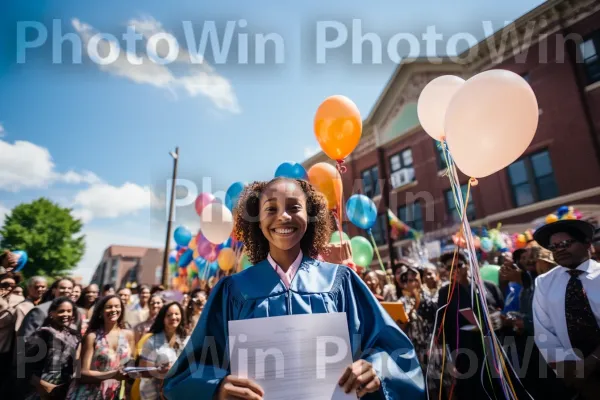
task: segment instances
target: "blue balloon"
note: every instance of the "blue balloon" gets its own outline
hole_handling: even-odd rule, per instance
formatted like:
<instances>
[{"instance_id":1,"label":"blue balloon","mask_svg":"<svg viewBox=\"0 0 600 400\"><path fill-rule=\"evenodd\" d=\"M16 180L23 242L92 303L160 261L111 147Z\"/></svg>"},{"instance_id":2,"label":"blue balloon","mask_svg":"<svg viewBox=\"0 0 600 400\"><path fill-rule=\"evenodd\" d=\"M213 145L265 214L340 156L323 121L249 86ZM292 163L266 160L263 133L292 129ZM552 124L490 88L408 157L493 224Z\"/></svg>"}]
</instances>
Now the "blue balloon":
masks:
<instances>
[{"instance_id":1,"label":"blue balloon","mask_svg":"<svg viewBox=\"0 0 600 400\"><path fill-rule=\"evenodd\" d=\"M201 278L204 274L205 268L206 268L208 264L207 260L200 256L194 260L194 261L198 269L198 274Z\"/></svg>"},{"instance_id":2,"label":"blue balloon","mask_svg":"<svg viewBox=\"0 0 600 400\"><path fill-rule=\"evenodd\" d=\"M189 249L183 253L180 257L178 262L178 266L182 268L186 268L192 261L193 259L193 249Z\"/></svg>"},{"instance_id":3,"label":"blue balloon","mask_svg":"<svg viewBox=\"0 0 600 400\"><path fill-rule=\"evenodd\" d=\"M285 162L280 164L275 173L274 177L283 177L295 179L300 179L307 180L308 176L306 171L302 165L298 163L293 163Z\"/></svg>"},{"instance_id":4,"label":"blue balloon","mask_svg":"<svg viewBox=\"0 0 600 400\"><path fill-rule=\"evenodd\" d=\"M220 250L224 248L228 248L231 247L232 239L231 237L224 242L218 245L217 248L218 249Z\"/></svg>"},{"instance_id":5,"label":"blue balloon","mask_svg":"<svg viewBox=\"0 0 600 400\"><path fill-rule=\"evenodd\" d=\"M569 208L566 206L561 206L557 211L557 213L556 214L559 219L561 218L569 212Z\"/></svg>"},{"instance_id":6,"label":"blue balloon","mask_svg":"<svg viewBox=\"0 0 600 400\"><path fill-rule=\"evenodd\" d=\"M239 200L239 198L244 188L244 184L240 182L234 182L228 189L226 193L225 200L225 205L229 210L233 211Z\"/></svg>"},{"instance_id":7,"label":"blue balloon","mask_svg":"<svg viewBox=\"0 0 600 400\"><path fill-rule=\"evenodd\" d=\"M11 253L15 254L18 257L17 264L15 268L14 267L14 272L18 272L24 268L28 260L28 256L26 252L21 250L18 250Z\"/></svg>"},{"instance_id":8,"label":"blue balloon","mask_svg":"<svg viewBox=\"0 0 600 400\"><path fill-rule=\"evenodd\" d=\"M183 247L186 247L189 243L192 238L192 233L186 228L182 226L180 226L175 229L174 234L174 239L177 244Z\"/></svg>"},{"instance_id":9,"label":"blue balloon","mask_svg":"<svg viewBox=\"0 0 600 400\"><path fill-rule=\"evenodd\" d=\"M367 230L372 228L376 221L377 217L377 209L373 201L365 195L359 194L355 194L349 198L346 204L346 212L349 219L353 224L360 228Z\"/></svg>"}]
</instances>

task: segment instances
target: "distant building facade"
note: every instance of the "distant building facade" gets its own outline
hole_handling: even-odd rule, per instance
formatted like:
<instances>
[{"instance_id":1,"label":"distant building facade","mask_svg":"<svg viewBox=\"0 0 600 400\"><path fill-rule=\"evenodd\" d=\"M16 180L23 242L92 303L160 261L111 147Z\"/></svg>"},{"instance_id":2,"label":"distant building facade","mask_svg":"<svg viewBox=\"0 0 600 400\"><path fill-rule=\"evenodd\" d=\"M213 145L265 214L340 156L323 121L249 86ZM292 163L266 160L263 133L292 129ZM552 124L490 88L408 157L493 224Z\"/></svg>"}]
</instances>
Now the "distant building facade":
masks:
<instances>
[{"instance_id":1,"label":"distant building facade","mask_svg":"<svg viewBox=\"0 0 600 400\"><path fill-rule=\"evenodd\" d=\"M467 215L473 226L495 226L499 222L516 231L563 205L571 205L590 210L600 202L600 2L591 0L549 0L520 18L512 24L459 55L462 62L446 59L413 59L399 65L363 125L363 136L357 148L346 161L347 172L343 176L345 199L359 192L371 197L378 206L379 216L373 232L384 262L400 257L410 240L391 240L385 211L390 208L403 221L425 234L425 241L435 241L457 232L458 213L454 206L448 178L444 174L445 165L435 141L422 130L417 115L417 100L425 85L440 75L456 75L467 79L477 73L491 69L507 69L523 76L530 84L537 97L540 117L537 132L533 141L522 157L503 170L479 180L479 185L473 188ZM306 169L318 162L331 162L324 153L320 153L303 162ZM351 236L366 234L348 222L345 227ZM461 183L465 189L469 178L461 174ZM516 36L519 45L513 45Z\"/></svg>"},{"instance_id":2,"label":"distant building facade","mask_svg":"<svg viewBox=\"0 0 600 400\"><path fill-rule=\"evenodd\" d=\"M137 286L143 284L153 285L161 283L162 275L163 249L127 246L112 245L106 249L92 277L91 283L95 283L101 286L107 284L114 285L116 288L128 286Z\"/></svg>"}]
</instances>

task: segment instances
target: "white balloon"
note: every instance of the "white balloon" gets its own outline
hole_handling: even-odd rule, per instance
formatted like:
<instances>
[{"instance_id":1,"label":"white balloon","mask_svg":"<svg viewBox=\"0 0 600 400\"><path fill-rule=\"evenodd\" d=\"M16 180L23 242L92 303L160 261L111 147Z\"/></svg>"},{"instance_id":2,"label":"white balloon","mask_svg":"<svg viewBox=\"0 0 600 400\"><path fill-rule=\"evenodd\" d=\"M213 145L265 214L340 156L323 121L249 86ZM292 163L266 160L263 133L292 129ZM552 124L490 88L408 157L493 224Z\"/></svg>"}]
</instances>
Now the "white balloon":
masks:
<instances>
[{"instance_id":1,"label":"white balloon","mask_svg":"<svg viewBox=\"0 0 600 400\"><path fill-rule=\"evenodd\" d=\"M203 208L200 218L200 228L205 238L213 244L217 245L226 241L231 235L233 228L233 217L231 211L224 205L220 203L210 203Z\"/></svg>"},{"instance_id":2,"label":"white balloon","mask_svg":"<svg viewBox=\"0 0 600 400\"><path fill-rule=\"evenodd\" d=\"M521 156L531 143L538 126L539 112L536 96L528 83L518 74L505 70L489 70L470 78L453 97L446 112L445 129L447 142L451 155L459 169L468 176L477 178L486 177L508 166Z\"/></svg>"},{"instance_id":3,"label":"white balloon","mask_svg":"<svg viewBox=\"0 0 600 400\"><path fill-rule=\"evenodd\" d=\"M425 132L435 139L440 140L445 135L444 128L445 117L447 108L453 96L462 86L466 81L459 77L451 75L445 75L434 79L425 86L420 95L418 100L417 107L418 118Z\"/></svg>"}]
</instances>

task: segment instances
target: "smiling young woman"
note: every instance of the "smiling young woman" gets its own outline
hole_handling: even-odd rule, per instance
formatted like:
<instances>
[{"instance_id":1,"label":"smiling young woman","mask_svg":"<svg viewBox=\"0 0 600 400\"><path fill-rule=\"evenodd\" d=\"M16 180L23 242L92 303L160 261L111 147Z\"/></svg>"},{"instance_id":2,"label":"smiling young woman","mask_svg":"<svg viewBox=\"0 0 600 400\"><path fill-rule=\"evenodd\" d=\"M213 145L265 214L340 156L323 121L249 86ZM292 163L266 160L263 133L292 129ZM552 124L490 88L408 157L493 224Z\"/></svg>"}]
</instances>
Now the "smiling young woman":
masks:
<instances>
[{"instance_id":1,"label":"smiling young woman","mask_svg":"<svg viewBox=\"0 0 600 400\"><path fill-rule=\"evenodd\" d=\"M331 230L326 199L304 180L277 178L269 182L256 182L246 188L235 211L235 234L244 244L248 257L254 266L239 273L222 279L212 291L197 326L191 337L191 349L195 357L181 356L170 371L170 377L165 381L164 394L169 399L193 397L203 399L262 399L265 395L259 385L252 381L231 375L229 368L227 347L229 321L286 315L346 312L350 337L361 338L352 342L352 353L356 355L354 361L340 378L339 384L346 393L354 392L360 397L375 399L395 398L400 392L405 400L422 399L424 392L423 376L411 342L385 312L362 280L348 267L315 260L327 247ZM207 359L202 357L206 339L216 345L216 353Z\"/></svg>"}]
</instances>

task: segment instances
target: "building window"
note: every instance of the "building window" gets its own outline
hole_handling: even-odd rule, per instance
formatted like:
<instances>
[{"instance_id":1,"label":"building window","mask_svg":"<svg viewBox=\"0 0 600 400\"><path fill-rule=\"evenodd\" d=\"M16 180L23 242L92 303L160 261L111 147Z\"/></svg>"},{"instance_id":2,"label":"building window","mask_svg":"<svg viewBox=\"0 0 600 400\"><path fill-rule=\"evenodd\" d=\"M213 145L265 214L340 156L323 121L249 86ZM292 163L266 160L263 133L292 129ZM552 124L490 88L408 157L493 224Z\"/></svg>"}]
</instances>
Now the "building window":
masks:
<instances>
[{"instance_id":1,"label":"building window","mask_svg":"<svg viewBox=\"0 0 600 400\"><path fill-rule=\"evenodd\" d=\"M423 231L423 225L422 206L420 202L413 203L398 207L398 218L412 228L418 231Z\"/></svg>"},{"instance_id":2,"label":"building window","mask_svg":"<svg viewBox=\"0 0 600 400\"><path fill-rule=\"evenodd\" d=\"M362 172L362 178L363 190L364 194L370 198L380 195L379 175L377 166L373 167L368 169Z\"/></svg>"},{"instance_id":3,"label":"building window","mask_svg":"<svg viewBox=\"0 0 600 400\"><path fill-rule=\"evenodd\" d=\"M511 185L514 204L518 207L553 198L558 195L558 191L554 176L550 158L548 150L545 150L525 157L515 162L508 167L509 180Z\"/></svg>"},{"instance_id":4,"label":"building window","mask_svg":"<svg viewBox=\"0 0 600 400\"><path fill-rule=\"evenodd\" d=\"M390 178L392 189L395 189L403 186L415 180L415 176L413 164L412 152L410 148L402 151L390 157L390 169L391 173Z\"/></svg>"},{"instance_id":5,"label":"building window","mask_svg":"<svg viewBox=\"0 0 600 400\"><path fill-rule=\"evenodd\" d=\"M600 81L600 60L598 52L600 49L600 30L595 32L588 38L580 44L581 59L584 65L587 80L587 84L591 84Z\"/></svg>"},{"instance_id":6,"label":"building window","mask_svg":"<svg viewBox=\"0 0 600 400\"><path fill-rule=\"evenodd\" d=\"M447 166L442 148L441 146L442 146L440 142L436 140L433 140L434 148L435 148L436 156L437 161L438 171L442 170L446 170Z\"/></svg>"},{"instance_id":7,"label":"building window","mask_svg":"<svg viewBox=\"0 0 600 400\"><path fill-rule=\"evenodd\" d=\"M449 189L445 191L445 197L447 208L447 212L453 223L457 223L461 222L459 213L456 205L454 199L453 190ZM473 189L469 194L469 199L467 207L467 216L468 220L473 220L476 218L475 205L473 197ZM463 197L463 201L467 200L466 199L468 189L468 185L464 183L461 187Z\"/></svg>"},{"instance_id":8,"label":"building window","mask_svg":"<svg viewBox=\"0 0 600 400\"><path fill-rule=\"evenodd\" d=\"M372 233L376 243L379 246L384 245L387 241L387 226L388 222L387 218L387 214L379 214L377 219L372 229Z\"/></svg>"}]
</instances>

